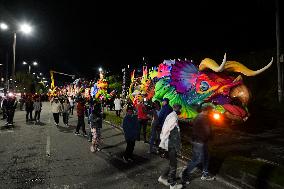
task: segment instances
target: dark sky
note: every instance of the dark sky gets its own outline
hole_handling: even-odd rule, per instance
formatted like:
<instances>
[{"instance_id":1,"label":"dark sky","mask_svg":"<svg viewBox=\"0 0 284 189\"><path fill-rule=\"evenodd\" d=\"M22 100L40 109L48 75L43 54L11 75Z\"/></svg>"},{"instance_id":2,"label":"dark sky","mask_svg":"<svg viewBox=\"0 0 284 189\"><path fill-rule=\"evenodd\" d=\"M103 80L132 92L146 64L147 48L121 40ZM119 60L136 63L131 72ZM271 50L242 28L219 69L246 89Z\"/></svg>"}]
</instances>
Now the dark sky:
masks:
<instances>
[{"instance_id":1,"label":"dark sky","mask_svg":"<svg viewBox=\"0 0 284 189\"><path fill-rule=\"evenodd\" d=\"M34 34L28 37L18 34L17 49L17 69L25 69L19 64L23 60L36 60L41 64L40 69L46 72L51 68L60 71L89 77L95 75L99 66L114 71L120 71L121 67L128 64L137 65L142 62L142 57L145 56L148 62L156 65L164 59L196 56L204 57L214 54L219 55L221 60L224 52L240 52L244 53L252 51L275 48L275 17L273 0L242 0L220 1L205 0L187 1L187 3L167 3L163 2L157 3L142 1L135 1L124 3L120 0L116 3L109 1L70 1L17 0L0 0L0 20L15 23L24 20L30 22L35 28ZM11 48L12 42L11 34L4 34L0 32L0 46L2 54Z\"/></svg>"}]
</instances>

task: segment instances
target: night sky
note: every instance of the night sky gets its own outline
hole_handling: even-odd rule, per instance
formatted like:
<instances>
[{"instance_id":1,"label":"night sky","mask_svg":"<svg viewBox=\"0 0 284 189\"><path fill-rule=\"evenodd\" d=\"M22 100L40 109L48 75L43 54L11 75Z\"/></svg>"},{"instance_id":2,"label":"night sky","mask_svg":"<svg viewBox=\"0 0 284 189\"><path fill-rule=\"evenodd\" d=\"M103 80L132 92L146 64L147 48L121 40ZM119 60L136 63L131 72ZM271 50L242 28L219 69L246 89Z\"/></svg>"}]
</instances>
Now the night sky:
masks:
<instances>
[{"instance_id":1,"label":"night sky","mask_svg":"<svg viewBox=\"0 0 284 189\"><path fill-rule=\"evenodd\" d=\"M40 70L46 73L51 68L55 70L80 76L91 77L96 74L99 66L112 72L120 72L122 67L128 64L136 66L142 63L142 57L145 57L149 64L156 65L164 59L171 58L185 58L197 57L199 62L203 57L213 56L222 58L225 51L231 59L237 59L236 54L275 48L275 17L273 0L253 0L211 1L207 0L191 1L184 3L167 3L163 2L157 3L142 1L135 1L124 3L120 1L114 3L110 1L77 1L71 2L67 1L11 0L0 0L0 20L9 23L15 23L23 20L32 24L35 28L34 34L30 36L24 36L18 33L17 50L17 69L26 69L20 64L24 60L30 61L37 60L40 64ZM11 55L12 35L0 32L1 61L4 61L3 56L8 51Z\"/></svg>"}]
</instances>

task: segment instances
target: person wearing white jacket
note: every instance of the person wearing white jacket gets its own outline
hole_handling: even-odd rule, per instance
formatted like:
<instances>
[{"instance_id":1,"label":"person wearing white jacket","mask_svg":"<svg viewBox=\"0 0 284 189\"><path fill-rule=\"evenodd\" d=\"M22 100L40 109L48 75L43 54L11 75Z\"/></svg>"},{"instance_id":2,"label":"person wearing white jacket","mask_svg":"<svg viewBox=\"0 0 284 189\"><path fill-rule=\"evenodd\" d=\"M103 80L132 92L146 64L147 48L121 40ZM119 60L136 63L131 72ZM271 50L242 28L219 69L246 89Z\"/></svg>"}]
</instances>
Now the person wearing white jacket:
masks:
<instances>
[{"instance_id":1,"label":"person wearing white jacket","mask_svg":"<svg viewBox=\"0 0 284 189\"><path fill-rule=\"evenodd\" d=\"M54 119L56 127L57 126L59 125L59 114L61 111L61 104L58 99L59 98L52 98L51 101L51 111L53 114Z\"/></svg>"},{"instance_id":2,"label":"person wearing white jacket","mask_svg":"<svg viewBox=\"0 0 284 189\"><path fill-rule=\"evenodd\" d=\"M180 189L183 187L182 184L177 184L176 180L177 158L177 154L180 150L181 145L180 134L180 130L178 124L178 115L180 115L182 106L178 104L173 105L173 107L174 111L167 116L163 125L162 130L160 135L160 139L161 141L159 147L160 147L165 150L168 151L169 161L169 166L159 178L158 181L159 182L167 186L170 186L170 189Z\"/></svg>"}]
</instances>

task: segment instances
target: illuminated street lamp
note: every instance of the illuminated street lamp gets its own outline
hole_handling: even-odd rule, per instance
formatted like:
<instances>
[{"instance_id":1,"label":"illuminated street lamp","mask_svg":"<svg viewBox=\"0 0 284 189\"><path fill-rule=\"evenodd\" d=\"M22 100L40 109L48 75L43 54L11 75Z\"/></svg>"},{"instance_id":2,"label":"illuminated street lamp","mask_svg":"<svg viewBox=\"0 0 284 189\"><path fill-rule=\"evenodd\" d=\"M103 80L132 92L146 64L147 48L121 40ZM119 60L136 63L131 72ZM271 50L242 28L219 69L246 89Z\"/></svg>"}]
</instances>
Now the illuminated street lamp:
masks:
<instances>
[{"instance_id":1,"label":"illuminated street lamp","mask_svg":"<svg viewBox=\"0 0 284 189\"><path fill-rule=\"evenodd\" d=\"M23 64L24 65L28 65L29 67L27 68L29 68L28 72L30 75L31 69L31 65L36 66L39 64L36 62L31 63L33 64L28 64L28 63L24 61ZM35 74L34 72L33 74Z\"/></svg>"},{"instance_id":2,"label":"illuminated street lamp","mask_svg":"<svg viewBox=\"0 0 284 189\"><path fill-rule=\"evenodd\" d=\"M16 52L16 44L17 32L20 32L26 34L31 34L33 30L31 26L30 25L26 23L23 23L19 25L18 28L11 32L13 32L13 60L12 73L12 77L15 81L15 68ZM0 29L3 30L8 30L9 28L9 26L7 24L3 23L0 24Z\"/></svg>"},{"instance_id":3,"label":"illuminated street lamp","mask_svg":"<svg viewBox=\"0 0 284 189\"><path fill-rule=\"evenodd\" d=\"M1 24L0 22L0 26L1 30L8 30L9 28L7 24L2 22Z\"/></svg>"}]
</instances>

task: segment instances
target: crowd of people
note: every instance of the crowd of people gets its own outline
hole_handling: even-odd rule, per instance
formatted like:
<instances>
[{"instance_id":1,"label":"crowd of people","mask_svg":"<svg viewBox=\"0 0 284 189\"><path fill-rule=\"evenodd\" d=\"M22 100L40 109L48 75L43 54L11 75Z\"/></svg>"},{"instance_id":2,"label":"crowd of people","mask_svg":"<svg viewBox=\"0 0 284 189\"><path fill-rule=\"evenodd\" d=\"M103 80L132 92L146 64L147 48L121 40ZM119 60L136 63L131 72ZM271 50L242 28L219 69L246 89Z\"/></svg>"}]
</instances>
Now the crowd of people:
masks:
<instances>
[{"instance_id":1,"label":"crowd of people","mask_svg":"<svg viewBox=\"0 0 284 189\"><path fill-rule=\"evenodd\" d=\"M178 104L174 104L172 108L169 104L169 99L164 98L161 105L159 101L147 104L141 99L135 106L130 100L125 105L126 110L122 125L126 142L126 148L122 158L125 163L129 163L134 161L133 155L136 141L140 141L142 134L144 143L149 143L149 153L159 154L163 157L167 157L169 164L157 181L171 188L169 189L180 189L184 185L189 184L190 178L190 174L196 166L202 163L203 167L201 180L213 180L214 178L209 175L208 170L209 159L208 156L208 143L212 136L211 125L209 117L211 107L204 107L200 106L198 109L199 113L197 117L189 123L192 125L192 159L188 164L186 168L181 175L182 179L180 184L177 183L176 173L177 169L177 156L180 152L181 148L181 141L178 117L181 112L182 106ZM86 99L81 96L75 97L60 96L62 97L54 97L50 99L51 107L51 111L53 115L55 125L59 127L59 119L61 114L64 126L69 127L69 115L72 114L76 103L77 121L75 135L79 135L80 128L84 137L88 137L88 141L91 142L90 151L93 152L100 151L100 146L102 142L101 131L103 119L103 102L94 98ZM37 96L27 96L19 109L25 107L26 115L26 122L35 121L35 124L40 123L40 116L42 109L42 104L41 99ZM17 106L17 101L13 95L8 96L2 100L1 105L3 112L3 119L7 119L7 125L12 125L15 110ZM114 106L117 116L121 116L121 112L123 108L122 100L117 96L114 101ZM148 142L146 133L149 121L151 124L151 134ZM85 117L87 117L90 132L86 133L85 122Z\"/></svg>"},{"instance_id":2,"label":"crowd of people","mask_svg":"<svg viewBox=\"0 0 284 189\"><path fill-rule=\"evenodd\" d=\"M181 189L184 185L189 184L190 178L190 174L201 162L203 166L202 180L214 180L214 177L209 176L208 167L209 163L208 152L208 142L212 136L211 125L209 117L212 107L198 107L198 116L188 124L191 124L193 129L192 144L193 148L192 159L188 164L186 168L181 175L181 184L177 183L176 173L177 169L177 156L180 152L181 148L181 141L179 124L178 120L178 116L181 112L182 106L178 104L174 104L172 108L169 104L169 99L165 98L162 102L162 107L159 101L153 102L150 107L146 105L144 101L141 99L135 107L128 105L126 111L127 113L123 120L122 128L123 128L127 145L123 157L124 162L126 163L134 161L133 157L133 153L136 141L140 141L140 135L143 135L144 142L147 143L146 132L148 122L151 121L151 133L149 143L149 153L161 154L162 157L166 157L169 161L169 166L164 171L162 175L158 178L158 182L170 187L170 189Z\"/></svg>"}]
</instances>

